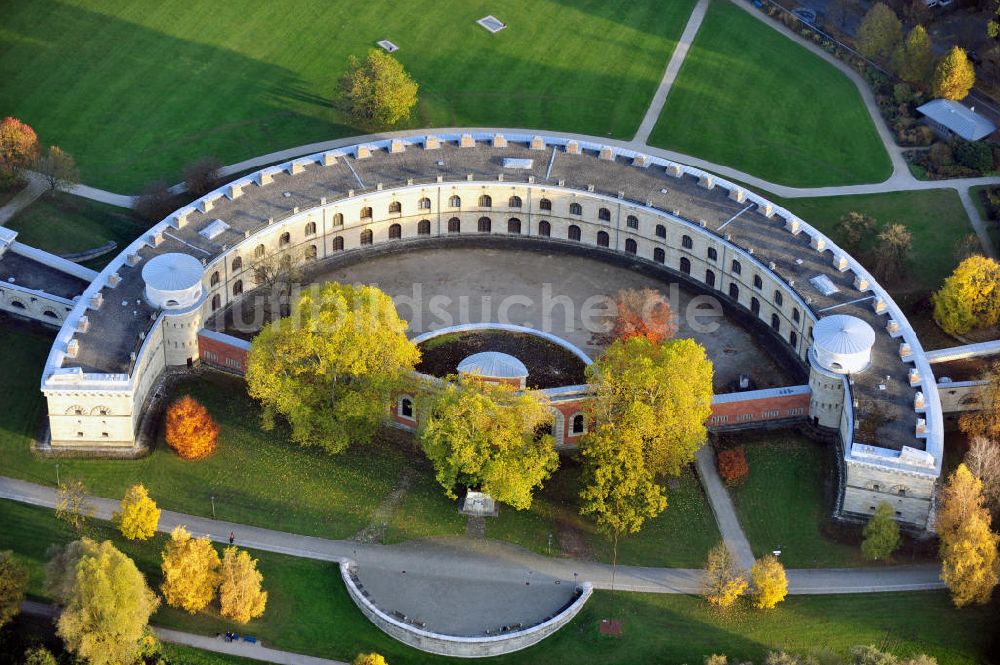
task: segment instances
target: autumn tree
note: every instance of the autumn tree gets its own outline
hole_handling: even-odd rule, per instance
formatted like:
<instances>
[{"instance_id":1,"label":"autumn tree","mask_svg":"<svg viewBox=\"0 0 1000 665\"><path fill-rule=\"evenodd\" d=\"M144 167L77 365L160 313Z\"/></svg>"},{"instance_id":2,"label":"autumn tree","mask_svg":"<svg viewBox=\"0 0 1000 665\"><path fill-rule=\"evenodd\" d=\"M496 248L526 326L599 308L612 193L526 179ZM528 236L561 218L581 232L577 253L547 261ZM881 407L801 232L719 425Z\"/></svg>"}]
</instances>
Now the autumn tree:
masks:
<instances>
[{"instance_id":1,"label":"autumn tree","mask_svg":"<svg viewBox=\"0 0 1000 665\"><path fill-rule=\"evenodd\" d=\"M739 570L733 557L724 543L720 543L709 551L703 578L703 595L711 605L722 608L727 608L733 605L748 588L749 583L744 573Z\"/></svg>"},{"instance_id":2,"label":"autumn tree","mask_svg":"<svg viewBox=\"0 0 1000 665\"><path fill-rule=\"evenodd\" d=\"M774 555L768 555L755 561L751 570L751 577L754 589L755 606L760 609L771 609L784 600L788 591L788 582L784 567Z\"/></svg>"},{"instance_id":3,"label":"autumn tree","mask_svg":"<svg viewBox=\"0 0 1000 665\"><path fill-rule=\"evenodd\" d=\"M953 247L953 255L956 261L960 263L966 259L975 256L983 255L983 246L976 234L971 233L964 235L956 241Z\"/></svg>"},{"instance_id":4,"label":"autumn tree","mask_svg":"<svg viewBox=\"0 0 1000 665\"><path fill-rule=\"evenodd\" d=\"M356 656L352 665L388 665L388 664L384 657L376 653L361 653Z\"/></svg>"},{"instance_id":5,"label":"autumn tree","mask_svg":"<svg viewBox=\"0 0 1000 665\"><path fill-rule=\"evenodd\" d=\"M418 86L395 58L381 50L371 49L364 62L351 55L347 73L340 79L340 91L350 107L350 115L361 125L368 128L382 128L389 127L409 118L417 99Z\"/></svg>"},{"instance_id":6,"label":"autumn tree","mask_svg":"<svg viewBox=\"0 0 1000 665\"><path fill-rule=\"evenodd\" d=\"M23 665L59 665L57 660L53 654L45 647L34 647L25 652L24 657Z\"/></svg>"},{"instance_id":7,"label":"autumn tree","mask_svg":"<svg viewBox=\"0 0 1000 665\"><path fill-rule=\"evenodd\" d=\"M667 300L662 293L652 288L620 290L615 296L611 308L609 342L616 339L625 340L634 336L644 337L655 344L672 338L678 330L674 315Z\"/></svg>"},{"instance_id":8,"label":"autumn tree","mask_svg":"<svg viewBox=\"0 0 1000 665\"><path fill-rule=\"evenodd\" d=\"M304 265L306 256L302 250L294 248L278 253L270 253L256 260L252 266L254 283L266 293L272 300L265 322L270 322L290 313L292 295L295 287L305 280Z\"/></svg>"},{"instance_id":9,"label":"autumn tree","mask_svg":"<svg viewBox=\"0 0 1000 665\"><path fill-rule=\"evenodd\" d=\"M135 662L140 652L140 642L145 632L150 615L156 610L159 602L132 560L115 548L110 541L98 543L87 537L58 548L46 566L46 591L62 608L57 624L57 632L70 652L94 665L112 665Z\"/></svg>"},{"instance_id":10,"label":"autumn tree","mask_svg":"<svg viewBox=\"0 0 1000 665\"><path fill-rule=\"evenodd\" d=\"M985 382L976 388L974 394L978 402L978 408L964 413L959 417L959 429L974 439L980 437L988 439L993 442L1000 440L1000 363L994 363L980 376Z\"/></svg>"},{"instance_id":11,"label":"autumn tree","mask_svg":"<svg viewBox=\"0 0 1000 665\"><path fill-rule=\"evenodd\" d=\"M875 512L863 530L864 539L861 546L862 554L866 560L874 561L889 557L900 545L900 532L898 523L894 519L894 508L888 501L882 501L877 506Z\"/></svg>"},{"instance_id":12,"label":"autumn tree","mask_svg":"<svg viewBox=\"0 0 1000 665\"><path fill-rule=\"evenodd\" d=\"M54 192L61 189L68 189L80 182L79 172L73 157L57 146L50 146L47 152L38 158L35 165L35 169L43 178L47 184L49 192Z\"/></svg>"},{"instance_id":13,"label":"autumn tree","mask_svg":"<svg viewBox=\"0 0 1000 665\"><path fill-rule=\"evenodd\" d=\"M1000 519L1000 444L981 436L972 436L969 449L966 453L964 460L965 465L970 471L982 484L982 489L985 507L990 510L993 523Z\"/></svg>"},{"instance_id":14,"label":"autumn tree","mask_svg":"<svg viewBox=\"0 0 1000 665\"><path fill-rule=\"evenodd\" d=\"M353 443L365 444L371 441L399 391L403 388L419 357L419 349L405 336L406 322L401 320L390 297L375 287L329 283L305 292L293 306L291 316L266 325L252 342L248 357L247 382L250 395L263 403L263 427L270 430L278 414L290 423L293 441L305 446L320 445L330 454L340 453Z\"/></svg>"},{"instance_id":15,"label":"autumn tree","mask_svg":"<svg viewBox=\"0 0 1000 665\"><path fill-rule=\"evenodd\" d=\"M220 428L203 405L188 395L177 400L170 405L167 412L165 438L168 445L184 460L195 460L204 458L212 454L215 450Z\"/></svg>"},{"instance_id":16,"label":"autumn tree","mask_svg":"<svg viewBox=\"0 0 1000 665\"><path fill-rule=\"evenodd\" d=\"M28 580L28 570L14 558L13 552L9 551L0 551L0 629L20 612L20 604L24 598Z\"/></svg>"},{"instance_id":17,"label":"autumn tree","mask_svg":"<svg viewBox=\"0 0 1000 665\"><path fill-rule=\"evenodd\" d=\"M1000 265L994 259L979 255L964 259L955 269L951 276L946 278L940 290L933 295L935 321L945 332L955 335L963 335L974 329L990 328L1000 322Z\"/></svg>"},{"instance_id":18,"label":"autumn tree","mask_svg":"<svg viewBox=\"0 0 1000 665\"><path fill-rule=\"evenodd\" d=\"M95 508L88 496L88 491L84 482L79 480L73 480L59 485L57 504L55 508L55 517L64 522L79 533L86 528L88 520L94 516Z\"/></svg>"},{"instance_id":19,"label":"autumn tree","mask_svg":"<svg viewBox=\"0 0 1000 665\"><path fill-rule=\"evenodd\" d=\"M241 624L247 624L251 619L261 617L265 610L268 593L261 588L263 576L257 569L257 560L250 557L249 553L230 546L224 550L220 573L219 596L221 615Z\"/></svg>"},{"instance_id":20,"label":"autumn tree","mask_svg":"<svg viewBox=\"0 0 1000 665\"><path fill-rule=\"evenodd\" d=\"M222 177L221 173L223 166L219 160L213 157L200 159L184 167L183 176L186 192L196 196L201 196L214 190L222 184Z\"/></svg>"},{"instance_id":21,"label":"autumn tree","mask_svg":"<svg viewBox=\"0 0 1000 665\"><path fill-rule=\"evenodd\" d=\"M735 486L741 483L748 476L749 468L746 458L744 449L742 447L720 450L717 456L717 464L720 475L727 485Z\"/></svg>"},{"instance_id":22,"label":"autumn tree","mask_svg":"<svg viewBox=\"0 0 1000 665\"><path fill-rule=\"evenodd\" d=\"M842 216L835 225L835 232L842 248L852 254L860 254L864 242L868 240L878 225L874 217L853 211Z\"/></svg>"},{"instance_id":23,"label":"autumn tree","mask_svg":"<svg viewBox=\"0 0 1000 665\"><path fill-rule=\"evenodd\" d=\"M162 554L161 570L164 578L160 589L168 604L194 614L208 605L214 597L220 581L219 575L220 559L209 538L192 538L190 533L181 525L173 530Z\"/></svg>"},{"instance_id":24,"label":"autumn tree","mask_svg":"<svg viewBox=\"0 0 1000 665\"><path fill-rule=\"evenodd\" d=\"M932 50L932 41L923 26L918 24L910 31L905 40L896 52L894 59L895 68L900 78L910 83L921 86L926 84L929 80L934 63L934 56Z\"/></svg>"},{"instance_id":25,"label":"autumn tree","mask_svg":"<svg viewBox=\"0 0 1000 665\"><path fill-rule=\"evenodd\" d=\"M593 393L591 422L597 427L609 425L621 440L630 439L640 440L647 467L653 475L678 475L683 467L693 461L695 452L707 439L705 423L711 413L713 367L702 346L690 339L673 340L657 345L642 336L614 342L587 370L587 377Z\"/></svg>"},{"instance_id":26,"label":"autumn tree","mask_svg":"<svg viewBox=\"0 0 1000 665\"><path fill-rule=\"evenodd\" d=\"M884 3L878 1L865 15L858 29L857 40L858 50L867 57L882 56L890 55L902 38L902 25L895 12Z\"/></svg>"},{"instance_id":27,"label":"autumn tree","mask_svg":"<svg viewBox=\"0 0 1000 665\"><path fill-rule=\"evenodd\" d=\"M142 484L136 484L129 488L120 503L120 512L113 513L113 520L124 537L130 540L147 540L155 534L161 512Z\"/></svg>"},{"instance_id":28,"label":"autumn tree","mask_svg":"<svg viewBox=\"0 0 1000 665\"><path fill-rule=\"evenodd\" d=\"M0 186L8 187L14 184L21 176L24 170L29 168L35 163L39 150L37 136L33 129L28 125L15 118L7 116L0 123Z\"/></svg>"},{"instance_id":29,"label":"autumn tree","mask_svg":"<svg viewBox=\"0 0 1000 665\"><path fill-rule=\"evenodd\" d=\"M912 255L912 234L903 224L890 224L879 232L876 243L872 251L874 263L873 271L878 279L887 282L892 282L898 280L906 273L907 267Z\"/></svg>"},{"instance_id":30,"label":"autumn tree","mask_svg":"<svg viewBox=\"0 0 1000 665\"><path fill-rule=\"evenodd\" d=\"M967 55L965 50L957 46L953 46L951 50L936 64L932 81L932 92L935 97L958 101L964 99L975 84L975 74L973 66Z\"/></svg>"},{"instance_id":31,"label":"autumn tree","mask_svg":"<svg viewBox=\"0 0 1000 665\"><path fill-rule=\"evenodd\" d=\"M954 471L942 491L935 526L940 539L940 551L942 562L941 577L951 591L954 604L959 608L971 603L982 604L988 602L997 583L1000 570L997 547L1000 537L990 530L991 516L983 505L982 484L963 463Z\"/></svg>"},{"instance_id":32,"label":"autumn tree","mask_svg":"<svg viewBox=\"0 0 1000 665\"><path fill-rule=\"evenodd\" d=\"M458 483L478 489L500 501L520 510L530 508L533 494L559 465L552 435L543 431L553 418L545 394L532 390L518 390L515 386L490 384L472 374L449 380L436 389L429 389L418 401L420 415L418 433L420 445L434 465L437 479L450 498L455 498L454 489Z\"/></svg>"}]
</instances>

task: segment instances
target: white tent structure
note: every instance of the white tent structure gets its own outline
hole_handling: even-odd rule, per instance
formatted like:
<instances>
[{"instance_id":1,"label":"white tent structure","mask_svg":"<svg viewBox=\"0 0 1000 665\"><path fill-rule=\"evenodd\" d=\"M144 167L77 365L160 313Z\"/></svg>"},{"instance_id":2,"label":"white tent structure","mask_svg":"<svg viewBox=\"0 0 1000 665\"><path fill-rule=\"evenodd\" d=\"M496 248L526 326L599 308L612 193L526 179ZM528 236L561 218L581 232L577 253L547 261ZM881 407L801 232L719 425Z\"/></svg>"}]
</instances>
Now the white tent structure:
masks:
<instances>
[{"instance_id":1,"label":"white tent structure","mask_svg":"<svg viewBox=\"0 0 1000 665\"><path fill-rule=\"evenodd\" d=\"M181 309L189 307L197 303L202 295L202 282L204 270L200 261L192 256L182 253L169 253L153 257L142 269L142 277L145 283L145 295L150 304L161 309Z\"/></svg>"},{"instance_id":2,"label":"white tent structure","mask_svg":"<svg viewBox=\"0 0 1000 665\"><path fill-rule=\"evenodd\" d=\"M816 362L824 369L837 374L846 374L864 371L871 364L871 352L876 338L875 331L868 323L856 317L845 315L832 315L820 319L813 328L813 351Z\"/></svg>"}]
</instances>

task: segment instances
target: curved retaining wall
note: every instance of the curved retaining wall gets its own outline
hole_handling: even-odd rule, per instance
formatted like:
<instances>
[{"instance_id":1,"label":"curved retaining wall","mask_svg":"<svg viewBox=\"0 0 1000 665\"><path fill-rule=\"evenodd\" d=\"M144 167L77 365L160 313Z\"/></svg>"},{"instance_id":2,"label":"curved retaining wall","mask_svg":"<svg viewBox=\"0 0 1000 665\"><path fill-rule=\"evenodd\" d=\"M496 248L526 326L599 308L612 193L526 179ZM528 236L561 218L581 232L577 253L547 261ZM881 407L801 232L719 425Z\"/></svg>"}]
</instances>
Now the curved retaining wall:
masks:
<instances>
[{"instance_id":1,"label":"curved retaining wall","mask_svg":"<svg viewBox=\"0 0 1000 665\"><path fill-rule=\"evenodd\" d=\"M341 575L349 595L364 615L381 630L400 642L425 652L441 655L464 658L480 658L507 654L530 647L553 634L568 623L578 614L592 594L594 588L587 581L578 587L579 595L571 605L558 615L543 623L503 635L475 637L452 636L424 630L393 618L374 605L358 588L350 573L356 562L345 559L340 562Z\"/></svg>"}]
</instances>

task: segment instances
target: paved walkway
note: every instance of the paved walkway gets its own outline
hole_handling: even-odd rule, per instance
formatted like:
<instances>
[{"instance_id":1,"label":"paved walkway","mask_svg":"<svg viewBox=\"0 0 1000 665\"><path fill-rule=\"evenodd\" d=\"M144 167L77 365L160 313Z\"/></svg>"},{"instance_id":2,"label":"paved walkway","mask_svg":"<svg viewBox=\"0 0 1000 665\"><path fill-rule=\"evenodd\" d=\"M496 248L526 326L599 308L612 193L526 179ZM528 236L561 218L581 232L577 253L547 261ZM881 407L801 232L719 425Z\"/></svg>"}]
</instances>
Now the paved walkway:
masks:
<instances>
[{"instance_id":1,"label":"paved walkway","mask_svg":"<svg viewBox=\"0 0 1000 665\"><path fill-rule=\"evenodd\" d=\"M161 641L171 643L195 647L203 650L285 665L348 665L343 662L309 656L297 653L277 650L257 644L251 644L243 642L227 642L222 638L204 636L156 626L152 626L153 631ZM52 605L31 601L24 601L21 605L21 611L29 615L53 618L58 617L59 609Z\"/></svg>"},{"instance_id":2,"label":"paved walkway","mask_svg":"<svg viewBox=\"0 0 1000 665\"><path fill-rule=\"evenodd\" d=\"M26 176L28 182L25 187L6 204L0 208L0 226L4 225L12 218L23 209L32 203L44 193L47 189L47 185L41 177L29 171Z\"/></svg>"},{"instance_id":3,"label":"paved walkway","mask_svg":"<svg viewBox=\"0 0 1000 665\"><path fill-rule=\"evenodd\" d=\"M658 120L670 90L675 81L683 63L703 21L711 0L699 0L691 14L684 30L667 65L662 79L655 93L652 101L633 139L633 143L645 145L648 141L650 135Z\"/></svg>"},{"instance_id":4,"label":"paved walkway","mask_svg":"<svg viewBox=\"0 0 1000 665\"><path fill-rule=\"evenodd\" d=\"M696 467L710 504L724 542L740 568L748 571L754 563L754 556L749 542L740 525L731 497L718 472L711 444L705 444L696 454Z\"/></svg>"},{"instance_id":5,"label":"paved walkway","mask_svg":"<svg viewBox=\"0 0 1000 665\"><path fill-rule=\"evenodd\" d=\"M610 589L611 565L546 557L504 543L456 537L386 546L304 536L163 510L158 527L159 532L168 532L178 525L184 524L194 535L206 535L216 542L227 543L229 532L235 532L238 546L325 561L338 562L346 558L356 560L362 570L384 570L387 574L406 573L437 578L450 584L468 584L506 582L560 583L589 581L598 589ZM827 594L942 589L937 565L881 568L793 570L788 571L790 594ZM702 570L618 566L614 588L625 591L694 594L700 591ZM0 498L51 508L57 501L56 489L0 476ZM118 507L119 501L103 498L93 498L97 518L107 520Z\"/></svg>"}]
</instances>

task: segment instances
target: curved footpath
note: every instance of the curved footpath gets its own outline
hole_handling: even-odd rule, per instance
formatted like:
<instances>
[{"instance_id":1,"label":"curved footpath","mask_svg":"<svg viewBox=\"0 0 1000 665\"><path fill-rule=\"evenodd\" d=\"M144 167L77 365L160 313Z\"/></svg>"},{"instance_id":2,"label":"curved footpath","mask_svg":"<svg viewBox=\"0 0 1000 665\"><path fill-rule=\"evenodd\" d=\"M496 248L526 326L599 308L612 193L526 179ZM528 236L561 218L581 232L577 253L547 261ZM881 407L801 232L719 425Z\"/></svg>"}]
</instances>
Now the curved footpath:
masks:
<instances>
[{"instance_id":1,"label":"curved footpath","mask_svg":"<svg viewBox=\"0 0 1000 665\"><path fill-rule=\"evenodd\" d=\"M235 532L239 546L335 563L350 557L369 570L408 571L460 582L486 580L529 582L541 578L568 581L589 581L598 589L611 589L611 565L541 556L498 541L472 541L461 538L415 541L389 546L375 545L305 536L163 510L158 527L160 532L169 532L178 525L185 525L192 533L208 535L215 542L228 544L229 532ZM937 565L881 568L831 569L793 569L788 571L789 593L803 595L943 589ZM636 592L698 594L702 570L617 566L615 589ZM54 509L58 498L56 489L0 476L0 498ZM119 505L119 501L105 498L92 498L97 519L109 520Z\"/></svg>"}]
</instances>

